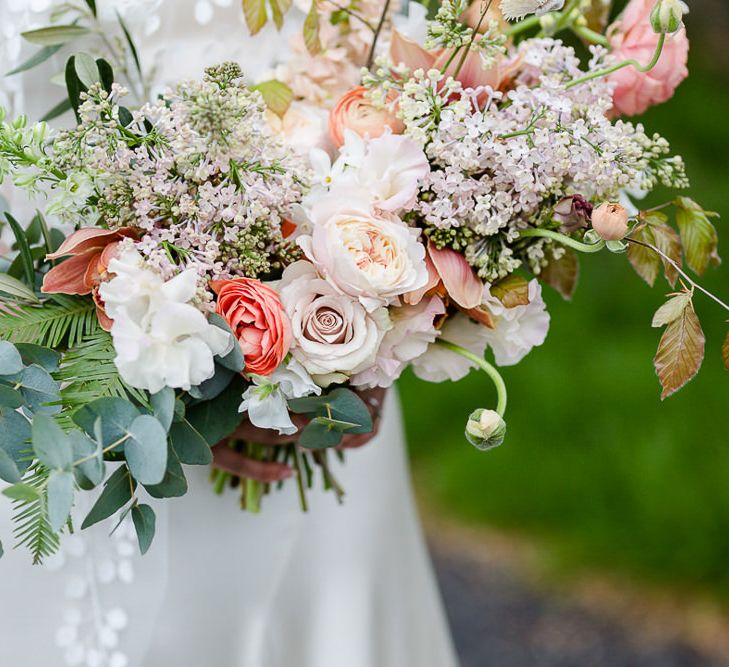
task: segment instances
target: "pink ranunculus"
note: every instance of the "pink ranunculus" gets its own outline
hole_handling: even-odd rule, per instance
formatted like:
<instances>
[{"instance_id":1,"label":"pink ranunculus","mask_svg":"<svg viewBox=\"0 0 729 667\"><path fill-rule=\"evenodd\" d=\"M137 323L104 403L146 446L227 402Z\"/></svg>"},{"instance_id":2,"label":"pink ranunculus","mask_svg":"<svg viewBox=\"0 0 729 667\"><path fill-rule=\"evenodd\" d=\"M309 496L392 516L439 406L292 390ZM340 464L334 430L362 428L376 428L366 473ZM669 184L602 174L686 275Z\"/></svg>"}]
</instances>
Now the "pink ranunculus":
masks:
<instances>
[{"instance_id":1,"label":"pink ranunculus","mask_svg":"<svg viewBox=\"0 0 729 667\"><path fill-rule=\"evenodd\" d=\"M247 278L236 278L231 280L215 281L210 285L217 294L217 311L228 323L239 342L245 358L246 372L264 376L269 375L279 366L288 353L292 340L290 323L278 294L270 287L258 280Z\"/></svg>"},{"instance_id":2,"label":"pink ranunculus","mask_svg":"<svg viewBox=\"0 0 729 667\"><path fill-rule=\"evenodd\" d=\"M338 101L330 113L329 123L330 135L336 147L341 147L345 140L345 130L348 129L363 137L375 138L380 136L385 132L385 128L389 128L393 133L398 134L402 133L405 125L388 109L375 106L372 101L365 96L366 88L362 87L357 87L344 94Z\"/></svg>"},{"instance_id":3,"label":"pink ranunculus","mask_svg":"<svg viewBox=\"0 0 729 667\"><path fill-rule=\"evenodd\" d=\"M631 66L624 67L609 76L609 80L617 84L613 96L614 111L619 115L631 116L641 114L651 106L665 102L672 97L676 88L688 75L687 64L689 44L684 27L677 32L666 36L665 44L657 65L648 72L644 73ZM632 59L646 65L653 57L659 37L650 25L650 15L655 5L655 0L631 0L621 17L609 30L609 38L616 61Z\"/></svg>"}]
</instances>

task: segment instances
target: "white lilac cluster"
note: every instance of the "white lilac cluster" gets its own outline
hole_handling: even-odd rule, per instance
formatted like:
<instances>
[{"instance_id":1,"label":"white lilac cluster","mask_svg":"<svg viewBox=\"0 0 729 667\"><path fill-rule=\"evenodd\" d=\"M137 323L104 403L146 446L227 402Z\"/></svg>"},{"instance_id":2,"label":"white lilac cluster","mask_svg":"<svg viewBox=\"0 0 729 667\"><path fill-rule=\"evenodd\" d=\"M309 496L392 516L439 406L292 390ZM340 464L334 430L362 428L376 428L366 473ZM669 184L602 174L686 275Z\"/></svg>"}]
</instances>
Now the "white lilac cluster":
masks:
<instances>
[{"instance_id":1,"label":"white lilac cluster","mask_svg":"<svg viewBox=\"0 0 729 667\"><path fill-rule=\"evenodd\" d=\"M670 186L686 185L681 159L667 157L668 143L659 136L648 137L641 126L608 118L612 103L612 85L602 78L572 87L567 84L584 75L573 49L552 38L527 40L513 57L519 62L519 72L509 92L466 89L440 72L418 72L404 87L399 103L407 134L424 146L433 168L422 184L420 201L417 208L425 226L439 231L433 237L462 251L484 280L492 281L505 277L524 263L537 274L544 257L543 240L528 244L518 241L519 231L530 225L542 225L559 198L575 194L597 201L616 199L624 187L652 188L659 181ZM596 49L588 69L599 69L604 58L604 51Z\"/></svg>"},{"instance_id":2,"label":"white lilac cluster","mask_svg":"<svg viewBox=\"0 0 729 667\"><path fill-rule=\"evenodd\" d=\"M266 275L279 271L299 254L294 245L283 238L281 226L291 207L300 201L309 175L304 162L269 131L261 95L243 85L239 66L226 64L207 69L204 80L183 83L155 102L130 113L117 102L124 91L115 86L110 95L96 86L80 108L81 123L75 129L61 134L54 143L55 167L66 174L65 183L75 184L73 188L57 188L56 212L87 216L97 214L102 225L111 228L129 227L138 231L138 250L165 279L174 276L181 268L194 267L203 279Z\"/></svg>"}]
</instances>

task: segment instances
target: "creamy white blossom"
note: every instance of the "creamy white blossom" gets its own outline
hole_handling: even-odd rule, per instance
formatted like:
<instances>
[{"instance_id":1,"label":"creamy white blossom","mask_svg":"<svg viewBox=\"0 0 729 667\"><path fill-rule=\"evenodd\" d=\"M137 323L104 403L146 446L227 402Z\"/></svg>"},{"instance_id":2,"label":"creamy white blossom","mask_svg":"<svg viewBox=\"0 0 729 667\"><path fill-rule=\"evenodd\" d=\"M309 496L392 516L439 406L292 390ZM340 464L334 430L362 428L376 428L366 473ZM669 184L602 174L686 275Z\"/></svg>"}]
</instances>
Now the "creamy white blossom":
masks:
<instances>
[{"instance_id":1,"label":"creamy white blossom","mask_svg":"<svg viewBox=\"0 0 729 667\"><path fill-rule=\"evenodd\" d=\"M292 435L298 430L291 420L287 400L321 393L321 388L316 384L303 366L293 358L285 366L280 366L268 377L252 375L253 383L243 394L239 412L247 412L251 423L260 428L277 430L279 434Z\"/></svg>"},{"instance_id":2,"label":"creamy white blossom","mask_svg":"<svg viewBox=\"0 0 729 667\"><path fill-rule=\"evenodd\" d=\"M165 387L178 388L188 390L213 376L215 371L214 356L227 354L234 342L230 334L209 323L203 313L190 303L197 291L197 274L194 269L189 269L166 281L156 272L145 266L142 256L135 249L127 249L109 263L109 271L116 276L100 286L99 293L104 302L106 312L113 321L111 332L116 353L115 362L121 376L129 385L155 393Z\"/></svg>"},{"instance_id":3,"label":"creamy white blossom","mask_svg":"<svg viewBox=\"0 0 729 667\"><path fill-rule=\"evenodd\" d=\"M484 304L493 316L494 328L485 328L484 338L492 349L496 363L501 366L515 365L527 355L533 347L541 345L545 341L549 328L550 318L541 294L541 286L536 279L530 281L528 289L529 304L507 308L496 298L491 296L488 284L484 291Z\"/></svg>"}]
</instances>

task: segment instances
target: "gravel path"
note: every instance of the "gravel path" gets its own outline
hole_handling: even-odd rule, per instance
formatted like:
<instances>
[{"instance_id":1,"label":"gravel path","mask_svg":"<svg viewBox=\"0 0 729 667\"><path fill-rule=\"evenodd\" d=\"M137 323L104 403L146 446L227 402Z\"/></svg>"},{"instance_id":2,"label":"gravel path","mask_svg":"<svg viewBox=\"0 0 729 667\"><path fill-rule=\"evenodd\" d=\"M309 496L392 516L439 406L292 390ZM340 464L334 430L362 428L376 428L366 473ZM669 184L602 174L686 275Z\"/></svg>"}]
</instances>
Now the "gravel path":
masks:
<instances>
[{"instance_id":1,"label":"gravel path","mask_svg":"<svg viewBox=\"0 0 729 667\"><path fill-rule=\"evenodd\" d=\"M649 638L639 624L626 624L567 600L558 599L546 592L537 590L507 566L491 564L463 555L462 550L431 543L437 574L443 594L456 645L464 667L718 667L729 663L710 656L676 638Z\"/></svg>"}]
</instances>

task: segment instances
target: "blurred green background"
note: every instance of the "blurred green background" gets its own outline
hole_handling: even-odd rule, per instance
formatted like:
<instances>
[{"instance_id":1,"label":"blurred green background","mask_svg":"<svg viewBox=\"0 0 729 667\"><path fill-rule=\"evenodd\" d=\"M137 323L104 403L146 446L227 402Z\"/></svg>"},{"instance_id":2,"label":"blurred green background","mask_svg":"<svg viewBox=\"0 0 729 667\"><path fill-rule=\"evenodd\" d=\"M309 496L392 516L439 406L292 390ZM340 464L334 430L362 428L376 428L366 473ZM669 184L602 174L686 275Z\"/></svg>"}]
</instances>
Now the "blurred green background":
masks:
<instances>
[{"instance_id":1,"label":"blurred green background","mask_svg":"<svg viewBox=\"0 0 729 667\"><path fill-rule=\"evenodd\" d=\"M502 369L510 391L507 441L498 449L484 453L469 446L462 434L467 414L476 407L494 407L495 395L486 376L474 373L458 384L431 385L408 375L399 383L417 482L426 504L453 518L493 526L536 538L551 565L563 572L599 567L645 581L701 591L729 600L729 377L721 361L720 348L728 329L726 311L700 295L694 300L707 338L706 358L698 378L662 404L652 361L661 332L650 328L651 317L670 289L664 281L651 290L633 271L624 255L581 256L581 280L573 302L567 303L548 287L543 290L552 319L548 340L516 367ZM694 0L687 23L691 40L690 74L671 102L650 111L642 120L649 131L661 132L685 159L692 184L689 194L706 208L719 212L720 254L729 244L729 123L729 62L725 36L729 30L729 8L724 0ZM711 269L700 282L725 299L729 298L729 259L718 269ZM661 203L671 196L664 192L647 199L647 206Z\"/></svg>"}]
</instances>

